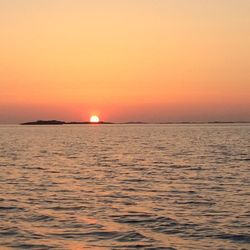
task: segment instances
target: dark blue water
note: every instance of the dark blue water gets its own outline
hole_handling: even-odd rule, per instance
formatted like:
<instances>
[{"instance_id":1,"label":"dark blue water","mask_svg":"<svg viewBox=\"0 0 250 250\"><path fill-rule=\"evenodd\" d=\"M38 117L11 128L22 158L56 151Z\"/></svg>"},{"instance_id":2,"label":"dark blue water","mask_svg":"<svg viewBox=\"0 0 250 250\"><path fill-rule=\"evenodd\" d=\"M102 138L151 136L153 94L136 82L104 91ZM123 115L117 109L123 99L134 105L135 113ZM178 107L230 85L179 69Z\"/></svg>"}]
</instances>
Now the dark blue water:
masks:
<instances>
[{"instance_id":1,"label":"dark blue water","mask_svg":"<svg viewBox=\"0 0 250 250\"><path fill-rule=\"evenodd\" d=\"M250 249L250 189L249 185L250 155L250 126L246 124L238 124L226 125L118 125L84 126L0 126L0 249L148 249Z\"/></svg>"}]
</instances>

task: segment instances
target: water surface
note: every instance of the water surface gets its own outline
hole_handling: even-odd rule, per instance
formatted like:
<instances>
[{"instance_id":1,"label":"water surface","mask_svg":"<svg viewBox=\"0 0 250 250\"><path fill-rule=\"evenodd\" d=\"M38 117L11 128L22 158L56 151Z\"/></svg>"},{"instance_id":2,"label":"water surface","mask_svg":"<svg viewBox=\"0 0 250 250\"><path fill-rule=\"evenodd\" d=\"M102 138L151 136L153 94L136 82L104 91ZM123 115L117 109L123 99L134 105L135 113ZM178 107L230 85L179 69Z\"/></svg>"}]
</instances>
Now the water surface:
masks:
<instances>
[{"instance_id":1,"label":"water surface","mask_svg":"<svg viewBox=\"0 0 250 250\"><path fill-rule=\"evenodd\" d=\"M144 249L148 250L162 249L249 249L250 243L249 198L250 128L249 124L192 125L149 125L43 126L0 126L0 249Z\"/></svg>"}]
</instances>

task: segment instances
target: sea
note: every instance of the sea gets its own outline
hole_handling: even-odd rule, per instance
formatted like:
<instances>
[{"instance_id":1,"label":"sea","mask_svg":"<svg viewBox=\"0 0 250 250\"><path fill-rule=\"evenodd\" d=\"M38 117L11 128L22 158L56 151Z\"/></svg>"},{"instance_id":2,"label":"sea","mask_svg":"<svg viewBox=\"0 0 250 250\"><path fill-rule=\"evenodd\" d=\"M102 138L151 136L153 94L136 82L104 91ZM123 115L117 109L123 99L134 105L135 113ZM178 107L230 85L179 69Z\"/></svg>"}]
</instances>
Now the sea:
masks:
<instances>
[{"instance_id":1,"label":"sea","mask_svg":"<svg viewBox=\"0 0 250 250\"><path fill-rule=\"evenodd\" d=\"M34 249L38 250L53 249L77 250L98 249L131 250L136 249L155 250L200 249L250 249L250 124L144 124L114 125L82 125L36 126L0 125L0 249Z\"/></svg>"}]
</instances>

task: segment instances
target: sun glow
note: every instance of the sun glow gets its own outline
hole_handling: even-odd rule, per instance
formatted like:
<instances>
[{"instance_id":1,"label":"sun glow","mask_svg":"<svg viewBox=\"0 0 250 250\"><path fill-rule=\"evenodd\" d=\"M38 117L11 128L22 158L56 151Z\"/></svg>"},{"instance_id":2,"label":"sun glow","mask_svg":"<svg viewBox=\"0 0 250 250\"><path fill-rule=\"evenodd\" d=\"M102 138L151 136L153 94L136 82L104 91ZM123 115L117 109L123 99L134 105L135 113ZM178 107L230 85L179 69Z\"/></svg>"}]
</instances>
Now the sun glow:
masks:
<instances>
[{"instance_id":1,"label":"sun glow","mask_svg":"<svg viewBox=\"0 0 250 250\"><path fill-rule=\"evenodd\" d=\"M98 116L94 115L90 117L90 122L93 123L99 123L100 120Z\"/></svg>"}]
</instances>

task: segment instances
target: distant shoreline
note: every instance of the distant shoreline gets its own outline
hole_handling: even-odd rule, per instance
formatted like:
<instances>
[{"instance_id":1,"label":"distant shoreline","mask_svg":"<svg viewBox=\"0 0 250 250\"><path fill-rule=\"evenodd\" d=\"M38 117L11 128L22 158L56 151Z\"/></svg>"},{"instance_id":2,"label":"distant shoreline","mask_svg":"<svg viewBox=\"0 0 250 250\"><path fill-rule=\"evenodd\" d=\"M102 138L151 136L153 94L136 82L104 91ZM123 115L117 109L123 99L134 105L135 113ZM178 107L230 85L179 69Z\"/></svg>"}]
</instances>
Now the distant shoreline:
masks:
<instances>
[{"instance_id":1,"label":"distant shoreline","mask_svg":"<svg viewBox=\"0 0 250 250\"><path fill-rule=\"evenodd\" d=\"M79 124L84 124L82 125L91 124L114 124L110 122L106 122L100 121L101 122L92 123L87 121L83 122L77 122L75 121L69 122L54 120L39 120L35 121L22 123L19 124L22 125L62 125Z\"/></svg>"},{"instance_id":2,"label":"distant shoreline","mask_svg":"<svg viewBox=\"0 0 250 250\"><path fill-rule=\"evenodd\" d=\"M89 125L108 124L160 124L158 125L163 124L227 124L250 123L249 121L220 121L200 122L185 122L187 121L179 122L143 122L139 121L121 122L114 123L116 122L106 122L102 121L94 123L88 122L89 121L79 122L76 121L68 122L56 120L36 120L38 121L34 121L21 123L18 125Z\"/></svg>"}]
</instances>

